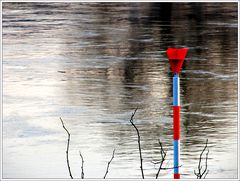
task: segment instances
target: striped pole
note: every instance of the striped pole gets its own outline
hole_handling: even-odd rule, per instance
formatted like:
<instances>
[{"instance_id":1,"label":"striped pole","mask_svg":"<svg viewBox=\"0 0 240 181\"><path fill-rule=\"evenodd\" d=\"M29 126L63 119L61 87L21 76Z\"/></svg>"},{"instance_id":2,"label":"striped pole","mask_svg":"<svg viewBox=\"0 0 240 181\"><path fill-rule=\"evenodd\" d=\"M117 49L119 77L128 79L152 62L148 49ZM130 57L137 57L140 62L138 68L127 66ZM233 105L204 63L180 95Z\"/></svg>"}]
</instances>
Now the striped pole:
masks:
<instances>
[{"instance_id":1,"label":"striped pole","mask_svg":"<svg viewBox=\"0 0 240 181\"><path fill-rule=\"evenodd\" d=\"M180 152L180 102L179 85L179 75L176 73L173 78L173 137L174 155L174 179L179 179L180 177L179 170Z\"/></svg>"},{"instance_id":2,"label":"striped pole","mask_svg":"<svg viewBox=\"0 0 240 181\"><path fill-rule=\"evenodd\" d=\"M167 48L167 53L173 74L173 147L174 155L173 153L174 159L174 179L180 179L179 164L180 166L180 84L179 75L183 62L188 50L187 48L175 49L177 48Z\"/></svg>"}]
</instances>

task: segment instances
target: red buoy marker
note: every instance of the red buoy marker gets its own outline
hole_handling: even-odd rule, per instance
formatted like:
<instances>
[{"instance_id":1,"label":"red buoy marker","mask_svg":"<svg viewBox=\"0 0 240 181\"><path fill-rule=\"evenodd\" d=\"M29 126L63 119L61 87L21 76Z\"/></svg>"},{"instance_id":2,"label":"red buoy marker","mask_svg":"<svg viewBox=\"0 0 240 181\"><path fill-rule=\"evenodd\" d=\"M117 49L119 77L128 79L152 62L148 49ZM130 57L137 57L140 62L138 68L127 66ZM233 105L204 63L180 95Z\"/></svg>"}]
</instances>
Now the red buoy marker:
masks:
<instances>
[{"instance_id":1,"label":"red buoy marker","mask_svg":"<svg viewBox=\"0 0 240 181\"><path fill-rule=\"evenodd\" d=\"M180 179L179 167L180 159L180 93L179 74L185 57L188 51L188 48L168 48L166 52L170 63L172 72L173 72L173 137L174 157L174 179Z\"/></svg>"}]
</instances>

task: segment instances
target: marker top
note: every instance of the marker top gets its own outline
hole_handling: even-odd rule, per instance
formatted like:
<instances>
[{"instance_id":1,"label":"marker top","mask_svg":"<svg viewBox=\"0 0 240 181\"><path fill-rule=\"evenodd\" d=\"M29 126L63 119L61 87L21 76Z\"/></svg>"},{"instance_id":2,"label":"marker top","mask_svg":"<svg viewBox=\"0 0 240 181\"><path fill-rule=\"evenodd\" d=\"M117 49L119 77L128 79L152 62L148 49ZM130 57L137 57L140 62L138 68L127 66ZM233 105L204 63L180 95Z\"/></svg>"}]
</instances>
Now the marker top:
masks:
<instances>
[{"instance_id":1,"label":"marker top","mask_svg":"<svg viewBox=\"0 0 240 181\"><path fill-rule=\"evenodd\" d=\"M188 51L188 48L168 48L166 52L171 66L172 72L175 74L179 74L181 68L185 57Z\"/></svg>"}]
</instances>

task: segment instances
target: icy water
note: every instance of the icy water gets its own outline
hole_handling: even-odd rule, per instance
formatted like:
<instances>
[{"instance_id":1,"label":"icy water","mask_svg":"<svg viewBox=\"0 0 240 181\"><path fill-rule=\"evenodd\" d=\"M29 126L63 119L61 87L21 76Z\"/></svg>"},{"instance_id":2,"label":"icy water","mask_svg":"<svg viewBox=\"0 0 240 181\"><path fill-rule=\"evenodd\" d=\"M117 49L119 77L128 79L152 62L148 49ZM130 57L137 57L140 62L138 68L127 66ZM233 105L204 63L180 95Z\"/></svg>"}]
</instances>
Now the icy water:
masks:
<instances>
[{"instance_id":1,"label":"icy water","mask_svg":"<svg viewBox=\"0 0 240 181\"><path fill-rule=\"evenodd\" d=\"M165 52L168 47L188 47L189 51L181 72L181 169L182 178L196 178L193 171L197 169L199 156L207 138L209 141L208 178L237 178L237 65L237 3L119 3L9 3L3 2L3 148L3 178L69 178L65 156L67 135L61 125L60 116L71 134L69 158L74 178L80 178L81 167L80 150L84 158L85 178L103 178L114 147L116 151L115 156L110 166L107 178L141 178L140 166L136 132L129 122L132 113L137 106L138 108L134 121L140 132L143 156L143 167L146 178L155 178L158 167L151 162L160 160L158 138L162 141L167 154L163 167L172 167L172 74ZM158 178L173 178L173 170L162 170Z\"/></svg>"}]
</instances>

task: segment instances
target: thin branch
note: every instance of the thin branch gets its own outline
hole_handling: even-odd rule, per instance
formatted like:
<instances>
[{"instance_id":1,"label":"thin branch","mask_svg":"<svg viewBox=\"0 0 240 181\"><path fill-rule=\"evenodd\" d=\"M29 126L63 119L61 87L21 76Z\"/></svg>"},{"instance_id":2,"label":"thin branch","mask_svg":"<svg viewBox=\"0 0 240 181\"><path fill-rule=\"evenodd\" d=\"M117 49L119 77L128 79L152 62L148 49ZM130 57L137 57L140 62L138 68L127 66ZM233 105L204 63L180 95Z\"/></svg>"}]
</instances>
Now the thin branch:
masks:
<instances>
[{"instance_id":1,"label":"thin branch","mask_svg":"<svg viewBox=\"0 0 240 181\"><path fill-rule=\"evenodd\" d=\"M208 169L204 177L203 177L205 180L207 173L208 175L209 170Z\"/></svg>"},{"instance_id":2,"label":"thin branch","mask_svg":"<svg viewBox=\"0 0 240 181\"><path fill-rule=\"evenodd\" d=\"M79 156L80 154L82 164L81 167L81 178L84 179L84 168L83 170L84 161L83 157L80 151L79 152Z\"/></svg>"},{"instance_id":3,"label":"thin branch","mask_svg":"<svg viewBox=\"0 0 240 181\"><path fill-rule=\"evenodd\" d=\"M139 131L135 124L133 123L133 119L136 112L138 108L136 108L130 119L130 122L135 129L137 133L138 139L138 144L140 159L140 167L143 180L144 179L143 164L142 154L141 150L140 137Z\"/></svg>"},{"instance_id":4,"label":"thin branch","mask_svg":"<svg viewBox=\"0 0 240 181\"><path fill-rule=\"evenodd\" d=\"M160 171L162 168L163 162L165 161L166 153L163 148L162 145L162 144L159 139L160 150L161 158L160 165L158 171L156 175L156 180L158 178Z\"/></svg>"},{"instance_id":5,"label":"thin branch","mask_svg":"<svg viewBox=\"0 0 240 181\"><path fill-rule=\"evenodd\" d=\"M61 120L61 116L60 118L61 122L64 129L66 131L68 135L67 147L66 154L67 163L69 174L71 178L72 179L73 179L70 167L69 160L69 154L68 156L69 148L70 138L70 134L68 130L66 128L64 124L62 118Z\"/></svg>"},{"instance_id":6,"label":"thin branch","mask_svg":"<svg viewBox=\"0 0 240 181\"><path fill-rule=\"evenodd\" d=\"M179 168L183 166L181 164L180 166L172 167L161 167L161 170L168 170L176 168ZM160 162L162 161L157 162L151 161L154 165L162 163Z\"/></svg>"},{"instance_id":7,"label":"thin branch","mask_svg":"<svg viewBox=\"0 0 240 181\"><path fill-rule=\"evenodd\" d=\"M115 151L115 150L114 148L112 155L112 156L109 162L108 163L105 175L104 174L104 179L105 179L108 173L109 169L109 167L114 157Z\"/></svg>"},{"instance_id":8,"label":"thin branch","mask_svg":"<svg viewBox=\"0 0 240 181\"><path fill-rule=\"evenodd\" d=\"M202 167L201 164L202 156L207 146L207 144L208 140L207 139L206 144L200 155L199 161L198 170L200 171Z\"/></svg>"},{"instance_id":9,"label":"thin branch","mask_svg":"<svg viewBox=\"0 0 240 181\"><path fill-rule=\"evenodd\" d=\"M161 168L163 170L167 170L171 169L178 168L182 167L182 165L174 167L167 167L163 168L165 167Z\"/></svg>"},{"instance_id":10,"label":"thin branch","mask_svg":"<svg viewBox=\"0 0 240 181\"><path fill-rule=\"evenodd\" d=\"M209 170L207 170L207 159L208 159L208 154L209 154L209 148L206 154L206 160L205 160L205 168L201 176L201 179L202 177L206 173L205 177L204 178L206 177L207 174L207 175ZM206 172L207 171L207 172Z\"/></svg>"},{"instance_id":11,"label":"thin branch","mask_svg":"<svg viewBox=\"0 0 240 181\"><path fill-rule=\"evenodd\" d=\"M197 174L195 170L194 169L194 173L197 177L197 179L201 179L202 177L205 178L209 171L208 169L207 171L207 163L209 151L209 149L207 150L205 162L205 167L202 173L202 170L203 166L201 165L202 157L202 156L205 151L207 147L208 141L208 140L207 138L205 146L200 155L198 167L198 172Z\"/></svg>"}]
</instances>

